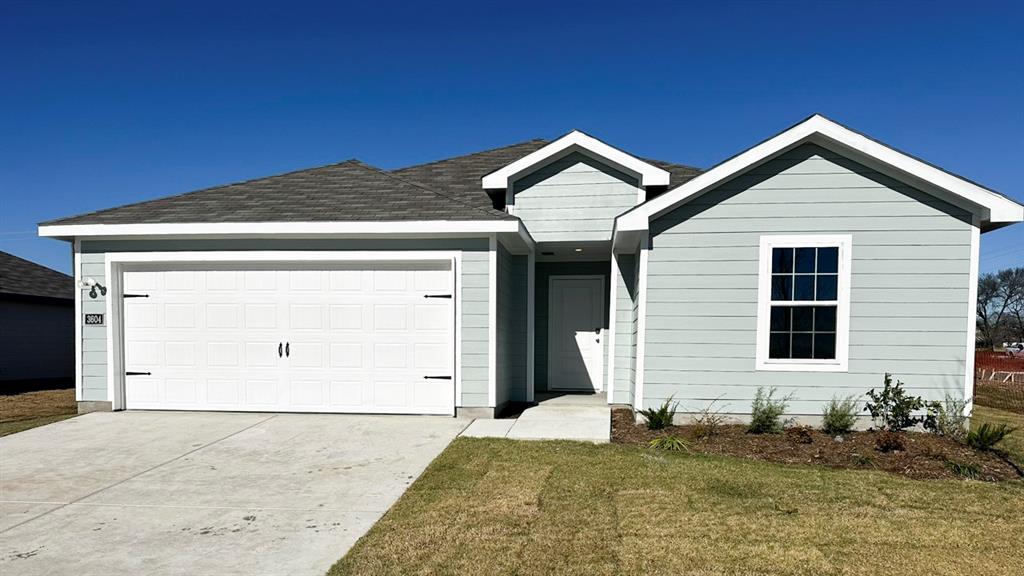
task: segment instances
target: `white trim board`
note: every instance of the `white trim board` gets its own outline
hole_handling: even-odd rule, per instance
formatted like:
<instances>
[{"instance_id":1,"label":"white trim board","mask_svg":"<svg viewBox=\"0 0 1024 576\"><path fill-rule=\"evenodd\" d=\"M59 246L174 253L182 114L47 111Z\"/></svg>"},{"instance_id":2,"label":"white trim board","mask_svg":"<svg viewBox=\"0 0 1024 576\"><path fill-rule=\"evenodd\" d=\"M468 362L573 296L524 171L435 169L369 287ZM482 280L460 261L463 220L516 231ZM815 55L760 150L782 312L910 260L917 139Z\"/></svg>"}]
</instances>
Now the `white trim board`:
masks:
<instances>
[{"instance_id":1,"label":"white trim board","mask_svg":"<svg viewBox=\"0 0 1024 576\"><path fill-rule=\"evenodd\" d=\"M982 213L981 226L1024 221L1024 206L981 186L889 147L819 115L815 115L801 123L727 160L683 184L650 201L627 212L616 219L616 233L648 229L650 221L736 176L804 143L813 143L834 149L856 161L867 163L871 167L935 195L943 194L973 205Z\"/></svg>"},{"instance_id":2,"label":"white trim board","mask_svg":"<svg viewBox=\"0 0 1024 576\"><path fill-rule=\"evenodd\" d=\"M84 318L82 312L82 289L80 283L82 278L81 271L81 241L75 240L72 244L72 250L74 291L74 303L75 325L74 331L75 343L75 377L76 401L83 401L84 392L83 385L83 369L82 365L83 359L83 326Z\"/></svg>"},{"instance_id":3,"label":"white trim board","mask_svg":"<svg viewBox=\"0 0 1024 576\"><path fill-rule=\"evenodd\" d=\"M614 404L614 387L616 330L617 326L617 296L620 273L618 269L618 264L617 255L612 251L610 260L611 268L609 275L609 333L607 343L608 356L607 361L608 373L606 375L607 404Z\"/></svg>"},{"instance_id":4,"label":"white trim board","mask_svg":"<svg viewBox=\"0 0 1024 576\"><path fill-rule=\"evenodd\" d=\"M967 312L965 370L964 379L964 387L965 415L970 416L973 412L973 394L974 390L977 317L977 298L980 256L980 230L978 218L974 217L972 224L970 247L970 261Z\"/></svg>"},{"instance_id":5,"label":"white trim board","mask_svg":"<svg viewBox=\"0 0 1024 576\"><path fill-rule=\"evenodd\" d=\"M456 251L245 251L241 252L220 251L177 252L107 252L104 263L108 289L106 302L107 324L107 379L108 397L114 410L125 409L124 394L123 337L121 306L114 303L121 303L121 276L124 265L149 264L280 263L284 264L346 262L401 262L448 261L454 278L453 311L455 324L452 366L453 371L456 409L462 406L461 338L462 334L461 301L461 289L462 251Z\"/></svg>"},{"instance_id":6,"label":"white trim board","mask_svg":"<svg viewBox=\"0 0 1024 576\"><path fill-rule=\"evenodd\" d=\"M641 186L668 186L671 175L665 170L652 165L609 145L578 130L575 130L558 139L512 163L482 178L482 188L496 190L509 189L515 180L526 174L577 151L607 162L623 171L639 177Z\"/></svg>"},{"instance_id":7,"label":"white trim board","mask_svg":"<svg viewBox=\"0 0 1024 576\"><path fill-rule=\"evenodd\" d=\"M497 408L497 287L498 277L497 248L498 244L496 236L492 235L489 240L488 309L489 324L488 329L488 407Z\"/></svg>"},{"instance_id":8,"label":"white trim board","mask_svg":"<svg viewBox=\"0 0 1024 576\"><path fill-rule=\"evenodd\" d=\"M756 371L819 372L844 372L848 370L849 360L849 342L851 295L852 235L765 235L760 237L755 364ZM793 359L773 360L768 358L769 328L771 307L772 247L830 247L838 247L838 280L836 341L835 346L836 356L834 360Z\"/></svg>"},{"instance_id":9,"label":"white trim board","mask_svg":"<svg viewBox=\"0 0 1024 576\"><path fill-rule=\"evenodd\" d=\"M461 236L468 235L515 234L528 246L532 248L534 241L520 220L457 221L432 220L428 221L402 221L310 222L180 223L128 224L62 224L42 225L38 227L38 236L61 238L84 237L122 238L164 236L174 237L187 236L221 237L230 236L246 236L253 237L284 236L305 237L325 235L396 235Z\"/></svg>"},{"instance_id":10,"label":"white trim board","mask_svg":"<svg viewBox=\"0 0 1024 576\"><path fill-rule=\"evenodd\" d=\"M535 336L536 322L535 313L536 289L535 285L536 263L536 256L534 251L528 255L527 270L527 348L526 401L532 403L535 399Z\"/></svg>"}]
</instances>

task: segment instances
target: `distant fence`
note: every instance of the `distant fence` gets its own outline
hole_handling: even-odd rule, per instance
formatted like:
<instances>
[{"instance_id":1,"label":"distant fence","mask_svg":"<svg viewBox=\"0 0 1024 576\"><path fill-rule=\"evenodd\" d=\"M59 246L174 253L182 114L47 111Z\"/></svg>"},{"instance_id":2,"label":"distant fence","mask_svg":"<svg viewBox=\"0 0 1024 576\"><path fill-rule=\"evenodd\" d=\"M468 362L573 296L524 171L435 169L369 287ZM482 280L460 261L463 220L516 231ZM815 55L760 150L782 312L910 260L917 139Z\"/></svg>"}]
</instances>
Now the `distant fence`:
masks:
<instances>
[{"instance_id":1,"label":"distant fence","mask_svg":"<svg viewBox=\"0 0 1024 576\"><path fill-rule=\"evenodd\" d=\"M1024 414L1024 359L1018 358L1013 358L1001 353L990 351L977 351L975 357L975 385L974 402L980 405Z\"/></svg>"}]
</instances>

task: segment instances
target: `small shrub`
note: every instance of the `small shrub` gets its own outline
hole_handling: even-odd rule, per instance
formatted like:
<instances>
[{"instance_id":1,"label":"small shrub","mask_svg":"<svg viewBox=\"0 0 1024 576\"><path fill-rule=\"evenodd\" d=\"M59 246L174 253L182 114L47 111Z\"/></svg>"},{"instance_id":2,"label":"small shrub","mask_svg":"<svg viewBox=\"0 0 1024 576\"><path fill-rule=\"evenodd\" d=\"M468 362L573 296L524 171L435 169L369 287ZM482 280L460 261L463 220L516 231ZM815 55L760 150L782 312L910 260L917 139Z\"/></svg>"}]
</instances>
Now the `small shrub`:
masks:
<instances>
[{"instance_id":1,"label":"small shrub","mask_svg":"<svg viewBox=\"0 0 1024 576\"><path fill-rule=\"evenodd\" d=\"M875 439L875 447L878 451L883 452L901 451L905 449L905 444L902 434L896 431L885 429L877 433Z\"/></svg>"},{"instance_id":2,"label":"small shrub","mask_svg":"<svg viewBox=\"0 0 1024 576\"><path fill-rule=\"evenodd\" d=\"M825 433L831 435L835 435L844 434L852 430L856 422L856 418L857 408L855 396L849 396L841 400L834 397L824 406L822 428Z\"/></svg>"},{"instance_id":3,"label":"small shrub","mask_svg":"<svg viewBox=\"0 0 1024 576\"><path fill-rule=\"evenodd\" d=\"M806 426L794 426L796 427L785 428L785 436L791 441L800 444L811 444L813 441L813 428Z\"/></svg>"},{"instance_id":4,"label":"small shrub","mask_svg":"<svg viewBox=\"0 0 1024 576\"><path fill-rule=\"evenodd\" d=\"M780 433L784 427L780 417L785 413L790 396L777 400L772 398L776 390L772 388L765 394L763 387L759 387L752 405L751 414L751 421L747 431L754 434L769 433Z\"/></svg>"},{"instance_id":5,"label":"small shrub","mask_svg":"<svg viewBox=\"0 0 1024 576\"><path fill-rule=\"evenodd\" d=\"M984 423L976 429L969 432L966 436L966 443L973 448L984 451L993 451L994 447L1017 429L1010 427L1004 423L993 425L989 423Z\"/></svg>"},{"instance_id":6,"label":"small shrub","mask_svg":"<svg viewBox=\"0 0 1024 576\"><path fill-rule=\"evenodd\" d=\"M864 455L858 454L853 454L854 462L856 466L866 467L874 465L873 460L869 457Z\"/></svg>"},{"instance_id":7,"label":"small shrub","mask_svg":"<svg viewBox=\"0 0 1024 576\"><path fill-rule=\"evenodd\" d=\"M685 440L676 436L668 435L652 439L649 444L651 448L667 451L678 452L684 451L689 452L689 445Z\"/></svg>"},{"instance_id":8,"label":"small shrub","mask_svg":"<svg viewBox=\"0 0 1024 576\"><path fill-rule=\"evenodd\" d=\"M721 427L727 422L727 417L721 414L721 409L714 409L714 404L718 401L718 397L706 406L694 419L693 430L697 438L706 438L714 436L718 434Z\"/></svg>"},{"instance_id":9,"label":"small shrub","mask_svg":"<svg viewBox=\"0 0 1024 576\"><path fill-rule=\"evenodd\" d=\"M959 442L963 442L968 432L968 426L969 420L965 413L967 401L946 395L944 402L934 401L927 404L928 413L924 420L923 425L926 429L936 434L948 437Z\"/></svg>"},{"instance_id":10,"label":"small shrub","mask_svg":"<svg viewBox=\"0 0 1024 576\"><path fill-rule=\"evenodd\" d=\"M949 462L948 464L951 470L956 474L963 477L971 479L976 479L980 476L981 472L978 466L968 463Z\"/></svg>"},{"instance_id":11,"label":"small shrub","mask_svg":"<svg viewBox=\"0 0 1024 576\"><path fill-rule=\"evenodd\" d=\"M872 400L864 406L870 414L875 424L888 431L899 431L913 426L924 419L912 416L913 411L923 408L923 402L921 398L908 395L903 389L903 383L896 379L894 384L891 374L886 373L884 377L884 388L880 393L876 393L874 389L870 390L867 395Z\"/></svg>"},{"instance_id":12,"label":"small shrub","mask_svg":"<svg viewBox=\"0 0 1024 576\"><path fill-rule=\"evenodd\" d=\"M677 410L678 403L673 401L673 397L669 397L659 408L651 408L639 411L642 416L646 419L647 428L651 430L656 430L663 429L673 424L673 420Z\"/></svg>"}]
</instances>

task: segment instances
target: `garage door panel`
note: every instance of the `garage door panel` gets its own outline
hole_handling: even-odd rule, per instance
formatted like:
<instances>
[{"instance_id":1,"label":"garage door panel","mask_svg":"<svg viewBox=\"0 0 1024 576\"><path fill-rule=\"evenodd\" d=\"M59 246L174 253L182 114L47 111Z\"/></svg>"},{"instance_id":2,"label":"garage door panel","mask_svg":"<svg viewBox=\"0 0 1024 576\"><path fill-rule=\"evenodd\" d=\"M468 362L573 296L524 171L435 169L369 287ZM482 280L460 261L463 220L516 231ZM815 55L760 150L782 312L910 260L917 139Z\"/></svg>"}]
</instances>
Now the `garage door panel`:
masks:
<instances>
[{"instance_id":1,"label":"garage door panel","mask_svg":"<svg viewBox=\"0 0 1024 576\"><path fill-rule=\"evenodd\" d=\"M149 295L146 299L125 299L125 333L126 370L152 371L153 377L127 376L127 404L128 408L340 412L453 413L454 400L453 380L426 380L422 377L452 375L453 315L451 299L424 300L424 294L452 294L450 269L404 269L396 263L341 270L215 270L126 272L124 285ZM278 346L287 342L290 354L279 357Z\"/></svg>"}]
</instances>

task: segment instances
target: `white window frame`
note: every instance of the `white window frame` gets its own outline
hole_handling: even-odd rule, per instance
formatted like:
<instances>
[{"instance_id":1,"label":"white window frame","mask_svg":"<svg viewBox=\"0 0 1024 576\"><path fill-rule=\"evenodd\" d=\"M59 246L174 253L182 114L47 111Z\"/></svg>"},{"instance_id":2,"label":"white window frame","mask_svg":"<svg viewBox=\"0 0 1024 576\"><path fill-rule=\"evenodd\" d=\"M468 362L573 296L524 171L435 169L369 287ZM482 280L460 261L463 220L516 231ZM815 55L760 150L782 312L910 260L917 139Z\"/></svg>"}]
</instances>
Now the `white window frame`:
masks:
<instances>
[{"instance_id":1,"label":"white window frame","mask_svg":"<svg viewBox=\"0 0 1024 576\"><path fill-rule=\"evenodd\" d=\"M823 372L848 372L849 356L850 303L851 285L852 235L770 235L760 237L756 353L755 369L764 371ZM768 347L770 330L771 298L772 248L797 248L802 247L838 247L838 261L837 320L836 333L836 359L770 359Z\"/></svg>"}]
</instances>

